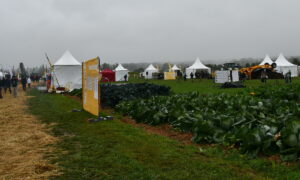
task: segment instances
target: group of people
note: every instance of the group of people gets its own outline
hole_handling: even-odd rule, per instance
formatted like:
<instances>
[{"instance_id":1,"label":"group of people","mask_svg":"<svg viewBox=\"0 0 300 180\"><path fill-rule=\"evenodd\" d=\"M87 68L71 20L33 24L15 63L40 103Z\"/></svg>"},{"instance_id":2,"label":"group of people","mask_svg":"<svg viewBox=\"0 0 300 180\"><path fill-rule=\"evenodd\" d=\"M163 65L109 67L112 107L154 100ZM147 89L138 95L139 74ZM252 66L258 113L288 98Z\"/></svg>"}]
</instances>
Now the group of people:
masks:
<instances>
[{"instance_id":1,"label":"group of people","mask_svg":"<svg viewBox=\"0 0 300 180\"><path fill-rule=\"evenodd\" d=\"M0 73L0 99L4 98L3 97L3 94L5 94L8 92L14 96L15 97L17 97L17 94L18 82L21 81L22 87L25 92L26 90L26 86L28 86L28 88L31 88L31 81L30 77L23 77L20 79L15 75L11 76L9 73L5 74L1 72Z\"/></svg>"},{"instance_id":2,"label":"group of people","mask_svg":"<svg viewBox=\"0 0 300 180\"><path fill-rule=\"evenodd\" d=\"M210 79L211 77L211 75L206 71L198 71L194 73L192 71L190 74L190 78L192 79L196 78L194 79ZM185 72L183 76L184 80L187 80L187 75Z\"/></svg>"},{"instance_id":3,"label":"group of people","mask_svg":"<svg viewBox=\"0 0 300 180\"><path fill-rule=\"evenodd\" d=\"M283 75L285 82L286 84L287 82L287 84L292 82L292 80L291 71L289 70L288 72ZM267 73L266 70L263 70L261 73L261 81L262 83L266 83L268 78L269 78Z\"/></svg>"}]
</instances>

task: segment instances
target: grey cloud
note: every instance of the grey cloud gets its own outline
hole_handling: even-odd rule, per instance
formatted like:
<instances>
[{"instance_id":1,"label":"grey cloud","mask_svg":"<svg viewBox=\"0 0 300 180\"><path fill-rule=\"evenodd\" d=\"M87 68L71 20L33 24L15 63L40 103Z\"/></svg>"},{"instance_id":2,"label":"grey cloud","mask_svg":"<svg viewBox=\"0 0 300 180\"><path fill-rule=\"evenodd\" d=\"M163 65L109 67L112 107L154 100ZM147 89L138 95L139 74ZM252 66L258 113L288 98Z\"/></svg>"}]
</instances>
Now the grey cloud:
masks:
<instances>
[{"instance_id":1,"label":"grey cloud","mask_svg":"<svg viewBox=\"0 0 300 180\"><path fill-rule=\"evenodd\" d=\"M294 0L242 0L154 0L150 1L132 0L11 0L0 0L0 64L11 64L16 65L21 61L30 66L46 64L43 52L47 52L53 61L59 58L65 50L69 49L77 59L81 61L99 55L104 62L157 62L166 61L170 62L187 61L193 61L197 56L204 60L224 60L233 58L252 57L262 57L267 53L274 56L282 52L286 55L299 55L299 32L300 27L298 6L300 8L300 1Z\"/></svg>"}]
</instances>

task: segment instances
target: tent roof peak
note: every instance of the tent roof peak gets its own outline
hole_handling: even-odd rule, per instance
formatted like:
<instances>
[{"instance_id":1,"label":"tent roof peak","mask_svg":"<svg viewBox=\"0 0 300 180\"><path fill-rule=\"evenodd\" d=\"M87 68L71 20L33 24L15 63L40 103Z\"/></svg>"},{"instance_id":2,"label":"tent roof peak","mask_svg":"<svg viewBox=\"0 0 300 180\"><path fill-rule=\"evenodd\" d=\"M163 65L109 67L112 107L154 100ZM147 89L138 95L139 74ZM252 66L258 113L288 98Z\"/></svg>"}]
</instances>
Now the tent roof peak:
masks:
<instances>
[{"instance_id":1,"label":"tent roof peak","mask_svg":"<svg viewBox=\"0 0 300 180\"><path fill-rule=\"evenodd\" d=\"M115 71L128 71L128 69L124 68L120 62L117 67L116 66Z\"/></svg>"},{"instance_id":2,"label":"tent roof peak","mask_svg":"<svg viewBox=\"0 0 300 180\"><path fill-rule=\"evenodd\" d=\"M156 69L151 63L145 70L146 71L153 70L157 71L157 67Z\"/></svg>"},{"instance_id":3,"label":"tent roof peak","mask_svg":"<svg viewBox=\"0 0 300 180\"><path fill-rule=\"evenodd\" d=\"M270 66L273 62L269 55L267 53L264 59L259 65L263 65L267 63L268 63Z\"/></svg>"},{"instance_id":4,"label":"tent roof peak","mask_svg":"<svg viewBox=\"0 0 300 180\"><path fill-rule=\"evenodd\" d=\"M291 63L284 57L283 53L280 53L276 61L274 62L278 65L276 66L297 66Z\"/></svg>"},{"instance_id":5,"label":"tent roof peak","mask_svg":"<svg viewBox=\"0 0 300 180\"><path fill-rule=\"evenodd\" d=\"M193 64L193 66L192 64L189 68L188 66L188 69L210 69L210 68L206 66L202 63L198 57L197 58Z\"/></svg>"},{"instance_id":6,"label":"tent roof peak","mask_svg":"<svg viewBox=\"0 0 300 180\"><path fill-rule=\"evenodd\" d=\"M82 64L78 62L68 50L61 56L61 58L57 60L54 64L55 65L80 65Z\"/></svg>"}]
</instances>

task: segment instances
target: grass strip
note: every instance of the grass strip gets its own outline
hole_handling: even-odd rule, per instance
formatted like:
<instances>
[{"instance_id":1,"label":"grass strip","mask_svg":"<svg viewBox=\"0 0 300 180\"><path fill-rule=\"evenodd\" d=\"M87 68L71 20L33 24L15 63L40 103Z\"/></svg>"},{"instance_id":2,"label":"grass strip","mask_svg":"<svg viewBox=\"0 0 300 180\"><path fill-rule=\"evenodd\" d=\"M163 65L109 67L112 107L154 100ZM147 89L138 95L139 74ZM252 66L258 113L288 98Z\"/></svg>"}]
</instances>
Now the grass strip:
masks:
<instances>
[{"instance_id":1,"label":"grass strip","mask_svg":"<svg viewBox=\"0 0 300 180\"><path fill-rule=\"evenodd\" d=\"M124 123L117 119L110 121L106 121L95 123L87 123L86 119L94 117L86 112L70 112L74 108L81 108L81 104L77 101L61 95L55 95L45 94L34 90L29 94L36 97L28 99L31 114L37 115L44 123L49 123L53 124L52 134L58 137L62 140L56 145L56 160L52 163L58 163L63 174L58 177L53 177L53 179L267 179L298 179L300 176L299 166L295 165L288 167L274 163L270 161L261 159L249 160L245 158L235 150L225 151L218 147L199 148L198 146L188 145L184 145L174 140L161 136L147 133L143 129L134 127L132 125Z\"/></svg>"}]
</instances>

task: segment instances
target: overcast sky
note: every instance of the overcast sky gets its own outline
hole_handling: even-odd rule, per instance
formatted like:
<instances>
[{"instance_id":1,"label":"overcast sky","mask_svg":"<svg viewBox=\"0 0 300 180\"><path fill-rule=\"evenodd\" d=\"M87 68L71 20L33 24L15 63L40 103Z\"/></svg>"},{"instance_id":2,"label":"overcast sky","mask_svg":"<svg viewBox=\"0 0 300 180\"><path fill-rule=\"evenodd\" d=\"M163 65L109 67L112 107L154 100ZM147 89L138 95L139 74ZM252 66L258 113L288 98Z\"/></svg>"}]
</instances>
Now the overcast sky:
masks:
<instances>
[{"instance_id":1,"label":"overcast sky","mask_svg":"<svg viewBox=\"0 0 300 180\"><path fill-rule=\"evenodd\" d=\"M262 58L266 53L276 57L281 51L287 56L300 55L300 0L294 0L7 0L6 0L0 0L0 64L15 65L22 61L28 66L47 64L43 53L47 52L53 63L68 49L80 61L99 56L103 62L114 63L119 62L123 63L136 62L182 62L193 61L197 56L205 62L247 57Z\"/></svg>"}]
</instances>

